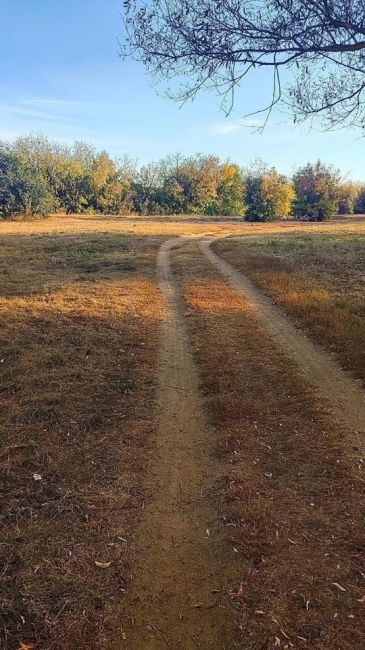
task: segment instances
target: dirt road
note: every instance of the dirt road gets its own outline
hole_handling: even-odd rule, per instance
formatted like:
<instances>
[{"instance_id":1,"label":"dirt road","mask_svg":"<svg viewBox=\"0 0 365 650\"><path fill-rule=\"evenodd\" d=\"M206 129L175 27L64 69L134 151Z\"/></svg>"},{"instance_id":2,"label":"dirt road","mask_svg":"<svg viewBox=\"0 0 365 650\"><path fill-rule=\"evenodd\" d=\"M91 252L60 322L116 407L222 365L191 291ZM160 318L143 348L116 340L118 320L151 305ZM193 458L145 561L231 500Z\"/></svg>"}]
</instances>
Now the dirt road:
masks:
<instances>
[{"instance_id":1,"label":"dirt road","mask_svg":"<svg viewBox=\"0 0 365 650\"><path fill-rule=\"evenodd\" d=\"M178 240L169 240L162 245L157 260L160 286L166 306L166 313L162 335L162 346L159 371L159 429L157 443L157 456L152 463L150 481L155 496L145 509L143 522L135 542L135 555L137 559L131 591L128 595L124 610L128 622L116 647L140 650L146 648L156 649L169 648L187 649L200 647L221 650L239 647L234 612L226 592L239 580L239 568L232 547L224 542L218 519L220 503L212 504L219 472L212 453L212 432L206 427L199 398L197 376L190 350L184 320L184 306L170 266L170 252Z\"/></svg>"},{"instance_id":2,"label":"dirt road","mask_svg":"<svg viewBox=\"0 0 365 650\"><path fill-rule=\"evenodd\" d=\"M151 465L148 487L153 496L146 506L142 524L133 543L136 562L131 588L127 595L124 607L123 630L115 648L161 650L165 648L188 649L196 647L232 650L241 646L238 622L239 613L235 611L229 596L229 589L240 581L245 569L242 560L238 561L231 544L226 541L220 518L224 510L219 483L224 467L212 456L214 433L206 424L200 399L198 380L187 333L185 309L179 287L170 265L170 257L174 248L183 244L184 240L173 239L162 244L157 260L160 288L167 308L163 325L159 377L159 429L157 439L157 451ZM349 455L358 460L365 427L365 403L363 393L354 380L340 369L326 354L296 329L265 295L235 269L217 256L210 248L211 240L200 241L200 248L237 292L245 298L257 318L264 322L274 341L297 365L298 371L326 402L330 411L345 424L349 435Z\"/></svg>"},{"instance_id":3,"label":"dirt road","mask_svg":"<svg viewBox=\"0 0 365 650\"><path fill-rule=\"evenodd\" d=\"M263 292L256 288L254 284L245 276L213 252L211 248L212 240L205 240L200 242L201 249L210 261L222 274L232 287L247 300L256 317L264 321L276 344L297 364L298 370L305 380L317 390L320 398L324 399L333 415L344 423L349 433L350 452L357 461L360 449L363 453L365 438L365 395L359 384L348 374L340 369L327 353L323 351L294 326Z\"/></svg>"}]
</instances>

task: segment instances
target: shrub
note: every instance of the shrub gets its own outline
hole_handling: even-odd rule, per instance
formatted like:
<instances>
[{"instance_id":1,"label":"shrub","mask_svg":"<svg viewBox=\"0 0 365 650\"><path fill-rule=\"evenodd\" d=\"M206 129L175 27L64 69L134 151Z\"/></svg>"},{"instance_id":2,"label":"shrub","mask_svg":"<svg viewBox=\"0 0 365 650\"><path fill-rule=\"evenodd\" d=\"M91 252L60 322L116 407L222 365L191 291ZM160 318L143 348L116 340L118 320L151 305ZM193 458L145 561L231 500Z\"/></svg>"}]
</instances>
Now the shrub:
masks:
<instances>
[{"instance_id":1,"label":"shrub","mask_svg":"<svg viewBox=\"0 0 365 650\"><path fill-rule=\"evenodd\" d=\"M297 218L315 221L323 221L331 218L337 213L339 205L341 182L339 171L330 166L325 165L319 161L314 164L308 164L297 171L293 178L296 195L294 203L294 213Z\"/></svg>"},{"instance_id":2,"label":"shrub","mask_svg":"<svg viewBox=\"0 0 365 650\"><path fill-rule=\"evenodd\" d=\"M36 215L46 216L55 209L56 202L54 197L45 178L41 174L30 167L27 163L22 161L13 153L0 153L0 213L3 218L7 219L14 215L20 215L26 217L30 217Z\"/></svg>"}]
</instances>

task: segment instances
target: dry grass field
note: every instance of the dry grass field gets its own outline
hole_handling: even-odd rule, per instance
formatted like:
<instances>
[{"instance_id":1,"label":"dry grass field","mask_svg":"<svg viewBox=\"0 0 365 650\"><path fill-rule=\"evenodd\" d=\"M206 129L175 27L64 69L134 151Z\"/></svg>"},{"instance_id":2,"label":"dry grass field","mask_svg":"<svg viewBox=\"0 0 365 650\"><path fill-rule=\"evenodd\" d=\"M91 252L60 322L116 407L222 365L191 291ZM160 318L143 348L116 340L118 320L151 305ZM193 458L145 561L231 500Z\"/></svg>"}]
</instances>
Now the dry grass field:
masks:
<instances>
[{"instance_id":1,"label":"dry grass field","mask_svg":"<svg viewBox=\"0 0 365 650\"><path fill-rule=\"evenodd\" d=\"M49 234L64 233L89 233L98 232L102 234L111 233L117 233L125 235L136 235L152 237L211 236L225 237L232 235L253 235L273 233L295 233L299 232L314 233L318 232L341 233L365 233L365 216L345 218L334 221L318 223L287 221L268 223L251 223L245 222L240 219L214 218L198 216L175 216L150 217L134 216L130 217L118 216L56 215L50 218L33 221L9 221L0 223L0 235L13 234L20 235L45 233Z\"/></svg>"},{"instance_id":2,"label":"dry grass field","mask_svg":"<svg viewBox=\"0 0 365 650\"><path fill-rule=\"evenodd\" d=\"M176 265L189 315L189 328L201 378L207 416L215 432L215 451L223 463L220 489L225 490L226 498L220 514L226 524L226 534L242 560L241 573L230 594L233 605L237 608L243 647L248 650L277 647L285 648L348 649L361 648L365 635L364 614L364 562L362 497L364 488L360 470L347 455L347 440L337 423L332 422L311 389L298 379L295 367L279 350L248 304L230 289L196 247L177 253Z\"/></svg>"},{"instance_id":3,"label":"dry grass field","mask_svg":"<svg viewBox=\"0 0 365 650\"><path fill-rule=\"evenodd\" d=\"M0 222L0 481L0 647L9 650L63 650L156 648L273 649L359 650L363 648L365 586L361 454L350 445L350 431L330 413L315 390L299 376L294 362L283 353L251 308L209 263L193 240L218 237L212 248L251 278L304 330L357 377L365 379L364 342L364 219L347 219L321 224L280 223L251 225L237 220L58 216L37 222ZM146 569L151 557L158 561L164 544L163 562L176 586L167 590L163 575L156 577L160 598L149 602L148 616L141 585L155 585ZM210 576L199 592L180 594L203 572ZM157 257L161 244L172 237L177 241L166 252L162 270ZM219 586L209 564L211 556L224 573L226 582ZM173 402L166 411L161 445L161 411L165 396ZM189 394L194 402L194 432L189 432ZM176 629L173 634L161 624L161 610ZM185 436L177 448L169 438L170 424L175 436ZM204 492L205 477L214 477L214 487ZM139 630L125 604L137 611ZM193 476L187 469L189 453L194 462ZM170 318L169 346L163 338ZM152 525L142 525L153 511ZM216 626L223 616L225 631Z\"/></svg>"},{"instance_id":4,"label":"dry grass field","mask_svg":"<svg viewBox=\"0 0 365 650\"><path fill-rule=\"evenodd\" d=\"M156 359L161 309L155 275L156 240L117 233L71 233L19 235L15 224L13 234L2 235L0 246L1 299L0 304L1 378L1 578L0 647L5 648L31 647L44 648L104 648L119 622L116 605L128 582L129 568L128 540L130 527L140 516L144 498L141 488L141 477L148 455L149 437L155 425L152 413L156 375Z\"/></svg>"},{"instance_id":5,"label":"dry grass field","mask_svg":"<svg viewBox=\"0 0 365 650\"><path fill-rule=\"evenodd\" d=\"M254 281L256 285L262 289L301 327L329 352L335 353L343 366L364 382L365 376L365 232L361 229L352 233L306 234L267 237L253 241L234 241L226 240L215 244L215 250Z\"/></svg>"}]
</instances>

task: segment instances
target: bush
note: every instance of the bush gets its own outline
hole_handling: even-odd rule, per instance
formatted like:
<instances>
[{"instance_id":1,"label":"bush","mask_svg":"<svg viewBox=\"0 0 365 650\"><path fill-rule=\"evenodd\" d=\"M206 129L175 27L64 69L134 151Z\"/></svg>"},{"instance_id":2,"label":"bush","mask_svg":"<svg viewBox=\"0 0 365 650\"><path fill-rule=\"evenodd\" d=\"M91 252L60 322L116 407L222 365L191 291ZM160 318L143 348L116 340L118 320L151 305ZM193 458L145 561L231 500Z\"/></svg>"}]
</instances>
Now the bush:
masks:
<instances>
[{"instance_id":1,"label":"bush","mask_svg":"<svg viewBox=\"0 0 365 650\"><path fill-rule=\"evenodd\" d=\"M325 165L319 161L314 164L308 164L304 167L299 169L294 176L293 180L296 194L296 198L294 202L294 213L297 218L314 221L324 221L333 217L338 211L341 187L341 180L339 171L330 166Z\"/></svg>"},{"instance_id":2,"label":"bush","mask_svg":"<svg viewBox=\"0 0 365 650\"><path fill-rule=\"evenodd\" d=\"M355 208L354 209L355 213L360 214L364 214L365 212L365 188L362 188L359 193L359 195L355 204Z\"/></svg>"},{"instance_id":3,"label":"bush","mask_svg":"<svg viewBox=\"0 0 365 650\"><path fill-rule=\"evenodd\" d=\"M15 155L11 153L3 153L0 157L0 213L3 218L7 219L14 215L20 215L26 217L31 217L37 215L46 216L55 209L56 203L55 199L46 180L41 174L36 172L26 163L22 161Z\"/></svg>"},{"instance_id":4,"label":"bush","mask_svg":"<svg viewBox=\"0 0 365 650\"><path fill-rule=\"evenodd\" d=\"M278 218L285 218L290 214L292 207L292 203L295 195L293 187L286 177L278 173L275 168L268 169L260 160L247 169L245 182L246 186L246 194L245 199L247 207L246 220L251 222L260 221L264 222L271 221Z\"/></svg>"}]
</instances>

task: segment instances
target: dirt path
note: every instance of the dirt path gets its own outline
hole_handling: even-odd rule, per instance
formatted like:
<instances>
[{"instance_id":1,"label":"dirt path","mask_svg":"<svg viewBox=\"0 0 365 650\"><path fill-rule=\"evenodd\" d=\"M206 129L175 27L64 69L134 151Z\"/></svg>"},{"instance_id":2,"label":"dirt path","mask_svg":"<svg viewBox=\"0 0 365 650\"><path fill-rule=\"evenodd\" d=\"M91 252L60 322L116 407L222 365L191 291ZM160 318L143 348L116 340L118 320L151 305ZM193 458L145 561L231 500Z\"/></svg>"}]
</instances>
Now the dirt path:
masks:
<instances>
[{"instance_id":1,"label":"dirt path","mask_svg":"<svg viewBox=\"0 0 365 650\"><path fill-rule=\"evenodd\" d=\"M159 412L158 453L152 464L150 476L151 486L155 495L145 509L143 521L134 543L137 560L131 590L126 599L123 633L116 648L139 649L170 649L211 648L221 650L239 647L234 613L226 591L239 580L240 571L232 546L224 543L224 535L218 520L219 501L213 506L215 483L219 475L212 451L212 433L205 424L198 395L198 382L186 332L183 302L170 266L170 252L178 240L169 240L162 245L158 257L158 269L160 286L166 305L166 318L163 325L159 380Z\"/></svg>"},{"instance_id":2,"label":"dirt path","mask_svg":"<svg viewBox=\"0 0 365 650\"><path fill-rule=\"evenodd\" d=\"M224 277L247 301L257 317L265 321L265 325L275 340L286 354L297 363L299 372L309 384L315 387L320 397L327 402L332 413L346 425L351 434L349 453L359 462L359 450L364 450L365 420L365 396L363 391L355 380L335 363L326 352L322 350L293 325L262 291L256 288L254 284L245 276L214 253L211 249L212 240L200 241L200 248L215 267L221 272Z\"/></svg>"}]
</instances>

